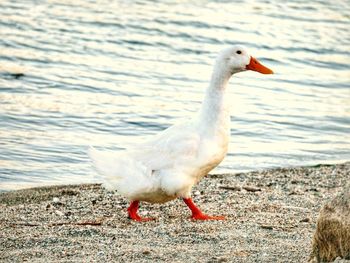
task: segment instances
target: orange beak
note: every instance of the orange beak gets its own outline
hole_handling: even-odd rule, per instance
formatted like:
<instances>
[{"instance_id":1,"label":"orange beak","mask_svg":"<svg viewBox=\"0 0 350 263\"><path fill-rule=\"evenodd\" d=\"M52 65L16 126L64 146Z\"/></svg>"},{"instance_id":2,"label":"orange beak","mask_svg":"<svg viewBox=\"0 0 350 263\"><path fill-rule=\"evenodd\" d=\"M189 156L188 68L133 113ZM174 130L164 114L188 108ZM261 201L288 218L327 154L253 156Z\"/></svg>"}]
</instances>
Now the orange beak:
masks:
<instances>
[{"instance_id":1,"label":"orange beak","mask_svg":"<svg viewBox=\"0 0 350 263\"><path fill-rule=\"evenodd\" d=\"M251 70L259 72L263 74L273 74L273 71L270 69L261 64L258 60L252 57L251 56L250 62L246 67L247 70Z\"/></svg>"}]
</instances>

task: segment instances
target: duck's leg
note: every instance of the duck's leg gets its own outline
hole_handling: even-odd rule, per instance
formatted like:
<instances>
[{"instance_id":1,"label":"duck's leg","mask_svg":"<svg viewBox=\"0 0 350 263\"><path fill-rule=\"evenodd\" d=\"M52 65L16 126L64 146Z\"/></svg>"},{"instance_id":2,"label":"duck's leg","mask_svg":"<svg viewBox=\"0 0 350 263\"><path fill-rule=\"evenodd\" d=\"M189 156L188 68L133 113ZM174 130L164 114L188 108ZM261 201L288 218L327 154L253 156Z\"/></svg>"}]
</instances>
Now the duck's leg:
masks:
<instances>
[{"instance_id":1,"label":"duck's leg","mask_svg":"<svg viewBox=\"0 0 350 263\"><path fill-rule=\"evenodd\" d=\"M225 220L225 217L223 216L210 216L202 213L202 212L193 202L191 198L183 198L184 201L191 211L192 213L191 219L198 220Z\"/></svg>"},{"instance_id":2,"label":"duck's leg","mask_svg":"<svg viewBox=\"0 0 350 263\"><path fill-rule=\"evenodd\" d=\"M128 217L133 220L135 221L139 221L139 222L143 221L147 221L154 220L154 218L143 218L138 215L137 211L139 207L139 201L132 201L130 204L130 205L127 210L128 212Z\"/></svg>"}]
</instances>

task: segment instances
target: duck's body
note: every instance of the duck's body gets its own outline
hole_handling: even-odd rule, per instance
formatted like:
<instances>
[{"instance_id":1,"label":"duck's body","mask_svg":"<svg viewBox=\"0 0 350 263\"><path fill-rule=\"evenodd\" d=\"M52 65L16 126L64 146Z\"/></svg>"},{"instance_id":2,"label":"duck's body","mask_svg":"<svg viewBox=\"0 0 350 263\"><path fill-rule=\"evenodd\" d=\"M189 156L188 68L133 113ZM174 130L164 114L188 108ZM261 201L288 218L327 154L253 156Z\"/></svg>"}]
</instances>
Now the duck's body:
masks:
<instances>
[{"instance_id":1,"label":"duck's body","mask_svg":"<svg viewBox=\"0 0 350 263\"><path fill-rule=\"evenodd\" d=\"M228 145L229 131L228 127L223 129L215 134L209 134L205 127L201 127L200 123L196 119L188 122L172 126L159 134L151 140L125 151L115 154L112 153L108 154L91 149L90 155L104 182L104 186L108 189L113 190L117 189L121 194L131 200L135 200L144 201L152 203L163 203L179 197L190 197L191 188L196 183L211 170L217 166L224 158L226 154Z\"/></svg>"},{"instance_id":2,"label":"duck's body","mask_svg":"<svg viewBox=\"0 0 350 263\"><path fill-rule=\"evenodd\" d=\"M226 88L229 78L236 72L247 70L249 65L256 61L251 58L242 47L237 46L225 50L219 54L215 65L210 84L207 90L201 109L196 117L183 123L172 126L157 135L150 140L122 152L109 154L91 149L90 156L103 181L104 186L108 189L115 190L132 201L128 211L131 218L135 220L143 220L137 215L138 201L144 201L152 203L162 203L181 197L192 211L192 219L223 219L219 217L212 217L202 214L198 208L194 206L190 197L192 187L223 160L227 152L228 147L230 130L229 126L230 122L229 106L226 96ZM259 64L263 69L252 69L264 73L273 73L266 68Z\"/></svg>"}]
</instances>

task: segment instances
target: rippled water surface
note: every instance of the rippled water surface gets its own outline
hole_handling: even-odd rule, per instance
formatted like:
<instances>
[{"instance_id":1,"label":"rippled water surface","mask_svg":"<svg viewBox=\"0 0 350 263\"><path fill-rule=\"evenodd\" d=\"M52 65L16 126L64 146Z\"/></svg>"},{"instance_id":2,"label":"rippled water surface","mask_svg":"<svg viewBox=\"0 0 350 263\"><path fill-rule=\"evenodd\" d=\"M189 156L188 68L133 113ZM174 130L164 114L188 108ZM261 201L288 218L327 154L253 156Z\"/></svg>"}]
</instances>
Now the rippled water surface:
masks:
<instances>
[{"instance_id":1,"label":"rippled water surface","mask_svg":"<svg viewBox=\"0 0 350 263\"><path fill-rule=\"evenodd\" d=\"M92 182L95 172L89 164L86 152L89 145L118 150L128 143L140 141L142 137L154 134L177 121L192 114L198 109L210 76L213 60L217 52L228 45L237 43L247 46L251 53L275 71L276 75L262 75L252 72L242 73L231 79L229 88L232 104L232 128L229 155L216 171L243 171L274 167L311 164L350 160L350 6L349 1L213 1L0 1L0 189L10 189L45 184Z\"/></svg>"}]
</instances>

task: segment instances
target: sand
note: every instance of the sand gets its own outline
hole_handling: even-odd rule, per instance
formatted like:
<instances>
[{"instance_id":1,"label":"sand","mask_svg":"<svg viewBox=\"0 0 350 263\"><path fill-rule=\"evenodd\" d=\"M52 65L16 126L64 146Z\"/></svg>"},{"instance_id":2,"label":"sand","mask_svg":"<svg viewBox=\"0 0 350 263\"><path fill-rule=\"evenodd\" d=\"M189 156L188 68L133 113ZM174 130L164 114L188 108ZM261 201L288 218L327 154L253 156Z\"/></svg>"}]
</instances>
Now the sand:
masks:
<instances>
[{"instance_id":1,"label":"sand","mask_svg":"<svg viewBox=\"0 0 350 263\"><path fill-rule=\"evenodd\" d=\"M193 197L197 205L206 213L216 215L223 215L228 218L224 221L193 221L188 219L190 212L180 199L161 205L141 204L140 215L156 217L156 220L142 223L131 221L126 216L127 201L116 193L108 192L97 185L56 186L27 189L0 194L0 262L189 262L307 262L311 249L311 242L320 208L344 188L350 177L350 163L344 164L278 169L246 173L208 175L194 188ZM350 261L337 259L337 263Z\"/></svg>"}]
</instances>

